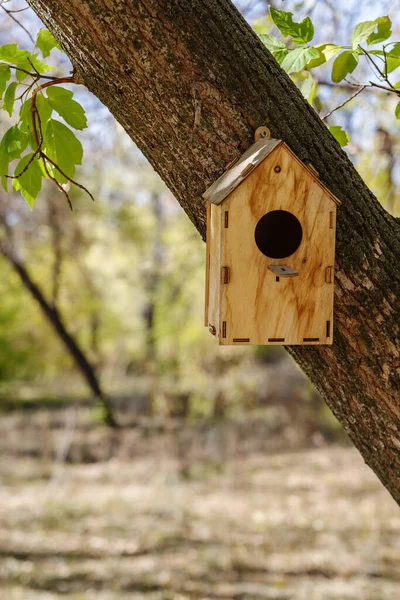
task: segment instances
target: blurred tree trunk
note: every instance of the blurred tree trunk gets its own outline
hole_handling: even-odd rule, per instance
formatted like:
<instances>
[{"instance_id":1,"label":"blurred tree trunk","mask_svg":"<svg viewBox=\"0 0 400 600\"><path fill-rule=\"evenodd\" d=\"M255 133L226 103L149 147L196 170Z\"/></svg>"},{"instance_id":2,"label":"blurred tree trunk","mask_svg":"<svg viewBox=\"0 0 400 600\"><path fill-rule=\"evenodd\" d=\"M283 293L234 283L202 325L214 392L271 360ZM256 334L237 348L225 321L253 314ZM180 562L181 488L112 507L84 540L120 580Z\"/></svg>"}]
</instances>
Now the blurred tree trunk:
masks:
<instances>
[{"instance_id":1,"label":"blurred tree trunk","mask_svg":"<svg viewBox=\"0 0 400 600\"><path fill-rule=\"evenodd\" d=\"M147 371L154 373L157 356L157 346L155 334L155 326L156 298L160 281L162 276L163 266L165 262L163 237L165 228L165 217L161 194L157 192L152 192L150 199L150 206L152 213L155 228L152 243L150 266L145 281L146 303L143 310L143 315L145 323L145 336L146 334L145 348L146 354L145 359Z\"/></svg>"},{"instance_id":2,"label":"blurred tree trunk","mask_svg":"<svg viewBox=\"0 0 400 600\"><path fill-rule=\"evenodd\" d=\"M203 237L205 233L205 214L202 193L223 171L226 164L252 144L254 128L267 121L274 137L283 139L300 158L313 164L326 185L343 202L338 211L335 343L332 347L291 347L289 351L321 393L366 460L400 504L400 371L399 224L382 208L317 115L259 40L229 0L27 0L58 39L70 57L81 80L111 111L162 177ZM198 117L201 109L199 125L195 127L195 97Z\"/></svg>"},{"instance_id":3,"label":"blurred tree trunk","mask_svg":"<svg viewBox=\"0 0 400 600\"><path fill-rule=\"evenodd\" d=\"M53 302L48 302L43 292L37 284L32 279L24 264L14 256L14 254L3 242L0 246L0 252L18 275L25 288L38 303L43 314L64 344L78 369L86 381L88 385L102 409L104 413L104 419L107 424L115 427L117 424L114 417L111 405L101 389L100 383L94 368L86 357L84 352L75 338L68 330L64 323L53 297Z\"/></svg>"}]
</instances>

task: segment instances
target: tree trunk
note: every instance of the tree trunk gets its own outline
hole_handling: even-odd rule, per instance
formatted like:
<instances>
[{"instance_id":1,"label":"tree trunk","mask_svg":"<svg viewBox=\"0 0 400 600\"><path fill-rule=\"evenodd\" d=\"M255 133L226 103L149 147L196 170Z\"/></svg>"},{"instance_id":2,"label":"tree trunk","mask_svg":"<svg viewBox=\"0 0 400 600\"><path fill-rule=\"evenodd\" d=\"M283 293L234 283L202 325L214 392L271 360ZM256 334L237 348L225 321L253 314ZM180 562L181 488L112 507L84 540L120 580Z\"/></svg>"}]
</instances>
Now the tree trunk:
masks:
<instances>
[{"instance_id":1,"label":"tree trunk","mask_svg":"<svg viewBox=\"0 0 400 600\"><path fill-rule=\"evenodd\" d=\"M58 39L70 57L83 83L107 106L137 144L169 187L203 237L205 233L205 214L202 193L223 171L226 164L252 144L254 128L266 122L275 138L282 138L300 158L313 164L325 185L343 202L338 211L335 340L333 346L291 347L289 351L315 385L369 464L396 500L400 503L400 391L400 311L398 258L400 254L399 224L381 206L363 182L346 156L317 115L259 40L229 0L27 0ZM195 127L194 96L201 111L199 126Z\"/></svg>"},{"instance_id":2,"label":"tree trunk","mask_svg":"<svg viewBox=\"0 0 400 600\"><path fill-rule=\"evenodd\" d=\"M102 390L94 368L86 357L75 338L68 331L56 306L49 304L38 285L33 281L24 265L15 258L12 253L4 248L0 248L1 253L18 275L23 285L31 295L38 303L43 314L64 344L95 397L99 403L104 414L104 420L109 425L115 427L117 424L114 418L112 409L108 400Z\"/></svg>"}]
</instances>

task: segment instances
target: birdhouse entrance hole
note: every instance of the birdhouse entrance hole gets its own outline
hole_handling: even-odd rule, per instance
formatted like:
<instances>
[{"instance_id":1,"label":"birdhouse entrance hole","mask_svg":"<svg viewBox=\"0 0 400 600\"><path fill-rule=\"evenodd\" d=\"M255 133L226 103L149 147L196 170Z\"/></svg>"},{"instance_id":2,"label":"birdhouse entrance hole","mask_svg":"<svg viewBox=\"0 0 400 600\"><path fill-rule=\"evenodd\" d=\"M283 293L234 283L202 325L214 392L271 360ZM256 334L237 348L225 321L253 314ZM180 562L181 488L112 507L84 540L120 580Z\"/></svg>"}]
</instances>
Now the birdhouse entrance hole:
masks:
<instances>
[{"instance_id":1,"label":"birdhouse entrance hole","mask_svg":"<svg viewBox=\"0 0 400 600\"><path fill-rule=\"evenodd\" d=\"M283 210L274 210L265 214L258 222L255 229L255 241L258 248L262 253L268 257L278 259L285 258L292 255L298 248L301 243L303 234L301 225L298 219L290 212Z\"/></svg>"}]
</instances>

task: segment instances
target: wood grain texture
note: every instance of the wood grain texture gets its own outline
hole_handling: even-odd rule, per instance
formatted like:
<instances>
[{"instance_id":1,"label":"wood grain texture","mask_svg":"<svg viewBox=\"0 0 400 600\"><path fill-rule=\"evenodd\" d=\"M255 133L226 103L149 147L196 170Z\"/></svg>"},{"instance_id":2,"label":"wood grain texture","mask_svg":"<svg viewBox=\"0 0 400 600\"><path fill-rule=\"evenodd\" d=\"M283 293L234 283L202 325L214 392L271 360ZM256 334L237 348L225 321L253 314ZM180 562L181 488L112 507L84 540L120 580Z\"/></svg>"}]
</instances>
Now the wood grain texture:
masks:
<instances>
[{"instance_id":1,"label":"wood grain texture","mask_svg":"<svg viewBox=\"0 0 400 600\"><path fill-rule=\"evenodd\" d=\"M209 273L208 300L205 301L208 306L208 311L207 326L211 326L215 327L218 337L220 329L220 307L221 271L221 249L222 213L220 207L210 204L210 210L209 233L209 246L210 250Z\"/></svg>"},{"instance_id":2,"label":"wood grain texture","mask_svg":"<svg viewBox=\"0 0 400 600\"><path fill-rule=\"evenodd\" d=\"M204 325L207 326L209 325L208 311L209 311L209 295L210 273L210 261L211 239L210 228L211 230L211 207L210 202L206 202L206 219L207 217L206 226L206 256L205 279L205 300L204 321Z\"/></svg>"},{"instance_id":3,"label":"wood grain texture","mask_svg":"<svg viewBox=\"0 0 400 600\"><path fill-rule=\"evenodd\" d=\"M333 300L334 292L333 277L330 284L326 280L326 268L334 266L335 227L330 227L336 208L335 203L303 165L295 160L286 147L280 146L251 173L229 196L221 206L221 210L229 210L229 227L221 230L222 240L221 264L229 267L230 279L228 285L221 285L221 321L226 321L226 338L220 337L220 344L242 343L299 345L306 344L332 344ZM265 256L255 244L254 233L258 221L267 213L276 210L284 210L293 214L301 223L303 234L300 246L291 256L278 259ZM289 265L300 274L296 277L277 277L268 267L272 265ZM249 339L249 342L234 342L235 339ZM327 337L327 321L331 324ZM277 165L281 170L275 172Z\"/></svg>"},{"instance_id":4,"label":"wood grain texture","mask_svg":"<svg viewBox=\"0 0 400 600\"><path fill-rule=\"evenodd\" d=\"M220 204L246 177L251 171L254 168L264 160L275 148L283 143L282 140L261 138L251 145L246 152L209 187L202 196L214 204Z\"/></svg>"}]
</instances>

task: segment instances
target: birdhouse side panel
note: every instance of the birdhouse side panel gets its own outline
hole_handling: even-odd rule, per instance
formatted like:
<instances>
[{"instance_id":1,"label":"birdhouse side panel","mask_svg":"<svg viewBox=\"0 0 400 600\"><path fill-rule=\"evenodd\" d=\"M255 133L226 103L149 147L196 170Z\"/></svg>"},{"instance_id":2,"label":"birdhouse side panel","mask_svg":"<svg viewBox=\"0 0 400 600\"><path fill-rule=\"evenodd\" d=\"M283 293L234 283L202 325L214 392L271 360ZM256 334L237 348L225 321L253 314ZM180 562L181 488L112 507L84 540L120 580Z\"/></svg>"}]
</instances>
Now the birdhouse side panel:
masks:
<instances>
[{"instance_id":1,"label":"birdhouse side panel","mask_svg":"<svg viewBox=\"0 0 400 600\"><path fill-rule=\"evenodd\" d=\"M204 324L207 328L208 326L209 296L210 276L210 245L211 247L210 235L211 206L210 202L206 200L206 258L205 281L205 293L204 316Z\"/></svg>"},{"instance_id":2,"label":"birdhouse side panel","mask_svg":"<svg viewBox=\"0 0 400 600\"><path fill-rule=\"evenodd\" d=\"M220 338L220 344L332 344L333 318L333 281L336 205L300 162L296 160L283 148L277 148L222 204L228 215L229 227L222 230L222 264L229 272L229 280L221 285L221 320L225 335ZM276 225L263 230L263 222L272 216L277 218ZM292 277L284 277L287 266L298 275ZM281 271L283 276L276 275Z\"/></svg>"},{"instance_id":3,"label":"birdhouse side panel","mask_svg":"<svg viewBox=\"0 0 400 600\"><path fill-rule=\"evenodd\" d=\"M207 248L208 278L208 283L206 286L206 306L207 314L205 323L219 338L220 324L220 291L221 269L221 207L211 204L208 211L207 234Z\"/></svg>"}]
</instances>

